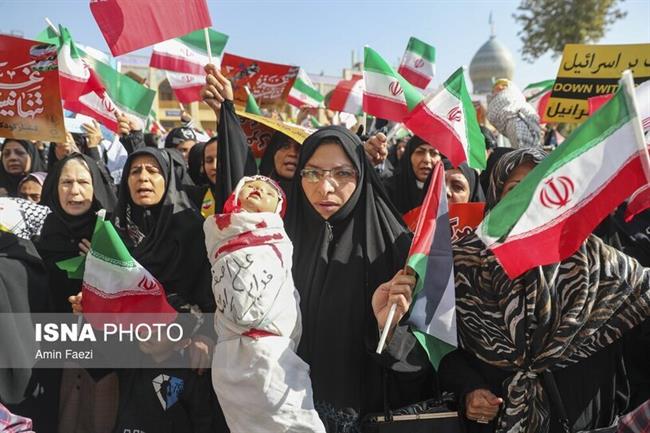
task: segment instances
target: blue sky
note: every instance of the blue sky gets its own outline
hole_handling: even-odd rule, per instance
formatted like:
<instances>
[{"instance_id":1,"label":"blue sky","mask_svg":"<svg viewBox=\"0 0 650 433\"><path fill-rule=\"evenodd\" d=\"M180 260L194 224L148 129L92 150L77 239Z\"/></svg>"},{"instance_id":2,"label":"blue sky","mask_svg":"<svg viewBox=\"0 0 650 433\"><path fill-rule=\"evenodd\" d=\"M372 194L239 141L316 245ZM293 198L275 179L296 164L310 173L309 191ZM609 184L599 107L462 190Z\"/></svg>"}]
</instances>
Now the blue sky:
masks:
<instances>
[{"instance_id":1,"label":"blue sky","mask_svg":"<svg viewBox=\"0 0 650 433\"><path fill-rule=\"evenodd\" d=\"M524 62L520 55L521 43L517 35L519 28L512 16L519 4L518 0L433 1L339 0L208 0L214 28L231 36L225 51L248 57L302 66L310 73L321 73L339 76L343 68L349 66L353 48L359 60L364 45L368 44L395 65L411 35L434 44L437 50L437 81L441 82L460 65L468 65L474 53L489 38L488 16L492 11L498 39L511 50L516 62L515 81L522 86L532 82L555 77L559 60L552 60L548 55L532 64ZM0 0L0 31L5 32L12 30L22 31L26 37L34 37L45 25L44 16L69 27L75 40L108 52L106 44L90 13L88 0ZM628 13L627 17L612 26L600 43L650 43L650 0L627 0L621 5Z\"/></svg>"}]
</instances>

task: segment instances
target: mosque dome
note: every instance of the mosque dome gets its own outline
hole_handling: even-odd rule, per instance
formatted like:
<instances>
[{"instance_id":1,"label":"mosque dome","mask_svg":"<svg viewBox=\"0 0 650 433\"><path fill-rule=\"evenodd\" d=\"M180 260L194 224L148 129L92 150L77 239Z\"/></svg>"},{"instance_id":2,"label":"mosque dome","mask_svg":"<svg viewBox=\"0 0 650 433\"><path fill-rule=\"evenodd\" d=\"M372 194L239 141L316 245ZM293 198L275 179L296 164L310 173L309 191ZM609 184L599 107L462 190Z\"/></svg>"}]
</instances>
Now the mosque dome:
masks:
<instances>
[{"instance_id":1,"label":"mosque dome","mask_svg":"<svg viewBox=\"0 0 650 433\"><path fill-rule=\"evenodd\" d=\"M494 27L492 27L492 33L489 40L481 46L472 59L469 68L469 74L473 84L473 90L475 94L486 94L491 93L494 80L502 78L512 79L515 67L514 61L511 53L502 43L497 40L494 31Z\"/></svg>"}]
</instances>

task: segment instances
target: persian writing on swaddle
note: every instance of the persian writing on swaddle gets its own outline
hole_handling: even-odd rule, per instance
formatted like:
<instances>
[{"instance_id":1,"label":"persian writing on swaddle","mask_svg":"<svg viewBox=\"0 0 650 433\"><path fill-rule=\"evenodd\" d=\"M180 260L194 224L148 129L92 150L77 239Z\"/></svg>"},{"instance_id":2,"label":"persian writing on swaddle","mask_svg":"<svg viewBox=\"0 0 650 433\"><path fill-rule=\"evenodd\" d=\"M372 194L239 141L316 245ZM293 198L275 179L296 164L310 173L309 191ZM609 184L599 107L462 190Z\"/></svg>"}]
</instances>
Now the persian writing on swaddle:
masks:
<instances>
[{"instance_id":1,"label":"persian writing on swaddle","mask_svg":"<svg viewBox=\"0 0 650 433\"><path fill-rule=\"evenodd\" d=\"M564 48L561 62L551 96L544 113L544 121L551 122L577 123L586 120L589 114L589 107L588 98L596 96L614 93L618 88L618 82L624 70L629 69L633 73L635 84L639 84L650 79L650 44L604 45L591 45L567 44Z\"/></svg>"},{"instance_id":2,"label":"persian writing on swaddle","mask_svg":"<svg viewBox=\"0 0 650 433\"><path fill-rule=\"evenodd\" d=\"M0 39L0 137L32 140L65 141L65 133L60 94L56 46L20 38L2 35Z\"/></svg>"}]
</instances>

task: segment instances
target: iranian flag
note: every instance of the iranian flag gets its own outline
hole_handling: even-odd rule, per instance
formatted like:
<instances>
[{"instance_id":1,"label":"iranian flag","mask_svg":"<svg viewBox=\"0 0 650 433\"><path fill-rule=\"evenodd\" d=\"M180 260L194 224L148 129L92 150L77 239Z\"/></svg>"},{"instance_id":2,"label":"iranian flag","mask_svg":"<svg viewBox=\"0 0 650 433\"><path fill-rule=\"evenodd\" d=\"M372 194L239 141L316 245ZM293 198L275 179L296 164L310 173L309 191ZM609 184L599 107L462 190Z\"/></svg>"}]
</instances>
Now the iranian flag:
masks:
<instances>
[{"instance_id":1,"label":"iranian flag","mask_svg":"<svg viewBox=\"0 0 650 433\"><path fill-rule=\"evenodd\" d=\"M533 267L559 262L573 254L595 227L624 200L648 182L642 166L648 157L646 145L643 141L641 125L634 99L634 91L630 73L624 73L622 84L613 98L592 116L531 172L491 210L477 230L477 234L494 253L509 277L514 278Z\"/></svg>"},{"instance_id":2,"label":"iranian flag","mask_svg":"<svg viewBox=\"0 0 650 433\"><path fill-rule=\"evenodd\" d=\"M205 75L198 75L166 71L167 78L177 100L185 105L196 101L201 101L201 97L200 92L202 87L205 83Z\"/></svg>"},{"instance_id":3,"label":"iranian flag","mask_svg":"<svg viewBox=\"0 0 650 433\"><path fill-rule=\"evenodd\" d=\"M426 351L433 366L437 369L443 356L457 347L454 274L451 241L451 230L448 211L445 182L445 173L442 163L437 163L433 170L429 187L419 214L413 242L410 249L407 264L418 276L413 295L413 301L407 322L417 339Z\"/></svg>"},{"instance_id":4,"label":"iranian flag","mask_svg":"<svg viewBox=\"0 0 650 433\"><path fill-rule=\"evenodd\" d=\"M543 119L546 108L552 92L552 90L555 80L546 80L540 82L529 84L522 92L527 102L535 108L540 118Z\"/></svg>"},{"instance_id":5,"label":"iranian flag","mask_svg":"<svg viewBox=\"0 0 650 433\"><path fill-rule=\"evenodd\" d=\"M638 86L635 91L638 104L639 117L641 118L645 144L650 148L650 81L646 81ZM625 214L625 221L629 222L638 214L650 208L650 178L648 183L639 189L630 197ZM592 98L589 98L590 102Z\"/></svg>"},{"instance_id":6,"label":"iranian flag","mask_svg":"<svg viewBox=\"0 0 650 433\"><path fill-rule=\"evenodd\" d=\"M164 288L156 279L131 256L112 224L104 219L105 211L99 211L91 243L90 251L85 257L81 256L56 263L60 268L68 272L70 278L82 278L83 311L93 326L105 321L116 321L126 323L138 322L138 315L143 313L164 314L164 322L169 323L176 317L176 310L168 304ZM101 314L93 319L92 315Z\"/></svg>"},{"instance_id":7,"label":"iranian flag","mask_svg":"<svg viewBox=\"0 0 650 433\"><path fill-rule=\"evenodd\" d=\"M158 69L196 75L205 75L204 68L209 62L204 30L198 30L181 37L168 40L154 45L152 55L150 61L150 66ZM208 29L212 58L212 63L219 66L221 62L220 59L228 39L227 35Z\"/></svg>"},{"instance_id":8,"label":"iranian flag","mask_svg":"<svg viewBox=\"0 0 650 433\"><path fill-rule=\"evenodd\" d=\"M425 89L435 76L435 48L432 46L412 36L409 40L405 53L398 69L398 73L414 86L420 89Z\"/></svg>"},{"instance_id":9,"label":"iranian flag","mask_svg":"<svg viewBox=\"0 0 650 433\"><path fill-rule=\"evenodd\" d=\"M349 113L357 115L362 113L363 103L363 95L364 83L363 76L354 74L350 80L341 80L332 92L329 99L328 108L335 111Z\"/></svg>"},{"instance_id":10,"label":"iranian flag","mask_svg":"<svg viewBox=\"0 0 650 433\"><path fill-rule=\"evenodd\" d=\"M144 127L151 109L155 95L155 91L141 85L131 78L118 72L112 67L88 54L76 46L67 28L59 25L59 32L49 28L40 33L37 40L57 45L59 52L60 86L65 109L92 117L113 131L117 131L116 112L124 113Z\"/></svg>"},{"instance_id":11,"label":"iranian flag","mask_svg":"<svg viewBox=\"0 0 650 433\"><path fill-rule=\"evenodd\" d=\"M293 86L289 92L287 102L292 105L298 108L305 106L317 108L323 106L323 102L324 98L316 88L305 71L301 68L295 81Z\"/></svg>"},{"instance_id":12,"label":"iranian flag","mask_svg":"<svg viewBox=\"0 0 650 433\"><path fill-rule=\"evenodd\" d=\"M90 0L90 9L114 57L123 54L200 29L212 27L206 0L159 1L145 0Z\"/></svg>"},{"instance_id":13,"label":"iranian flag","mask_svg":"<svg viewBox=\"0 0 650 433\"><path fill-rule=\"evenodd\" d=\"M450 160L455 167L466 161L471 168L484 169L486 165L485 145L484 138L480 130L475 110L465 82L463 68L459 68L447 80L439 91L429 96L419 104L410 114L404 123L411 131L435 147Z\"/></svg>"},{"instance_id":14,"label":"iranian flag","mask_svg":"<svg viewBox=\"0 0 650 433\"><path fill-rule=\"evenodd\" d=\"M363 97L363 110L369 114L384 119L402 122L408 114L423 98L420 92L400 75L376 52L369 47L365 47L364 54L364 75L365 87Z\"/></svg>"}]
</instances>

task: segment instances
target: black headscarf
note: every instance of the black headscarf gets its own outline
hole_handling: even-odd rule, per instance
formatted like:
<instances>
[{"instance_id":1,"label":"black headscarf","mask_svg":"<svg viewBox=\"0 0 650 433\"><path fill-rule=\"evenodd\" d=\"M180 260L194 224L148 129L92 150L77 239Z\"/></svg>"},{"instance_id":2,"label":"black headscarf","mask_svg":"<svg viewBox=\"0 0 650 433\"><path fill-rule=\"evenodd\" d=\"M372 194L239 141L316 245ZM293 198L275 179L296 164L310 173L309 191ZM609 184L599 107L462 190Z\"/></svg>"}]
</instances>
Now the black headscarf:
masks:
<instances>
[{"instance_id":1,"label":"black headscarf","mask_svg":"<svg viewBox=\"0 0 650 433\"><path fill-rule=\"evenodd\" d=\"M190 150L188 157L188 173L190 177L196 186L206 185L209 181L203 170L203 155L205 147L207 143L203 142L195 144Z\"/></svg>"},{"instance_id":2,"label":"black headscarf","mask_svg":"<svg viewBox=\"0 0 650 433\"><path fill-rule=\"evenodd\" d=\"M179 127L171 130L168 134L165 140L164 147L167 148L175 148L182 143L186 141L191 140L196 142L197 139L196 134L192 128L188 127Z\"/></svg>"},{"instance_id":3,"label":"black headscarf","mask_svg":"<svg viewBox=\"0 0 650 433\"><path fill-rule=\"evenodd\" d=\"M56 262L78 256L79 252L79 243L83 238L91 240L96 220L96 212L101 209L106 209L109 216L114 209L117 200L111 182L103 176L103 172L98 167L98 162L87 156L77 153L72 153L56 163L48 175L44 184L41 203L49 207L52 211L46 218L42 229L40 238L35 244L48 270L54 308L55 312L70 312L70 305L67 300L68 296L73 295L80 291L81 280L70 280L66 273L57 268ZM88 168L92 178L93 188L93 201L91 207L85 214L77 216L71 216L64 211L60 204L58 192L58 185L63 167L70 159L78 159L83 161Z\"/></svg>"},{"instance_id":4,"label":"black headscarf","mask_svg":"<svg viewBox=\"0 0 650 433\"><path fill-rule=\"evenodd\" d=\"M27 172L16 175L12 175L6 171L2 162L2 156L0 156L0 188L4 188L7 190L9 197L18 197L18 190L19 184L25 175L32 172L45 171L45 167L40 157L40 153L34 144L26 140L6 139L0 147L0 153L8 142L16 142L20 144L30 156L31 160L31 167Z\"/></svg>"},{"instance_id":5,"label":"black headscarf","mask_svg":"<svg viewBox=\"0 0 650 433\"><path fill-rule=\"evenodd\" d=\"M372 389L368 384L382 375L369 356L377 340L377 327L371 306L371 297L377 287L392 278L404 265L410 244L409 232L388 198L368 160L358 137L341 126L329 126L320 129L307 138L302 147L296 174L303 168L322 142L338 142L358 172L358 181L356 189L346 204L326 221L317 212L308 201L303 189L300 176L295 177L291 186L293 199L289 201L286 217L286 229L294 244L293 273L295 284L301 296L303 331L298 354L311 365L311 376L315 402L327 402L337 408L350 408L359 413L365 413L377 398L381 399L381 390Z\"/></svg>"},{"instance_id":6,"label":"black headscarf","mask_svg":"<svg viewBox=\"0 0 650 433\"><path fill-rule=\"evenodd\" d=\"M485 202L485 196L482 188L479 181L479 176L477 172L466 164L467 163L462 163L457 167L462 173L466 179L469 185L469 202ZM450 170L454 168L450 161L446 157L442 159L444 166L445 170Z\"/></svg>"},{"instance_id":7,"label":"black headscarf","mask_svg":"<svg viewBox=\"0 0 650 433\"><path fill-rule=\"evenodd\" d=\"M487 195L486 210L490 210L499 202L503 189L505 183L512 172L520 165L524 163L530 163L535 166L539 164L548 154L539 148L522 148L505 153L499 158L490 175L490 184Z\"/></svg>"},{"instance_id":8,"label":"black headscarf","mask_svg":"<svg viewBox=\"0 0 650 433\"><path fill-rule=\"evenodd\" d=\"M119 198L115 213L115 222L120 234L136 260L162 283L167 293L176 293L189 303L198 305L203 311L214 311L210 282L210 268L205 251L203 228L203 219L187 195L178 177L178 165L183 164L166 151L152 148L142 148L132 153L125 163L119 190ZM130 168L135 158L144 155L149 155L156 159L161 168L161 173L165 181L165 191L160 203L150 208L144 208L134 204L131 198L128 182Z\"/></svg>"},{"instance_id":9,"label":"black headscarf","mask_svg":"<svg viewBox=\"0 0 650 433\"><path fill-rule=\"evenodd\" d=\"M489 189L490 181L490 176L499 159L504 155L508 153L513 151L515 149L504 147L495 147L487 160L486 167L481 173L480 178L481 187L486 195Z\"/></svg>"},{"instance_id":10,"label":"black headscarf","mask_svg":"<svg viewBox=\"0 0 650 433\"><path fill-rule=\"evenodd\" d=\"M404 153L402 157L399 161L395 175L385 181L385 185L392 202L400 213L403 214L421 205L426 193L426 187L428 182L420 189L417 184L418 181L412 166L411 159L412 154L419 146L427 143L418 136L413 136L408 142Z\"/></svg>"},{"instance_id":11,"label":"black headscarf","mask_svg":"<svg viewBox=\"0 0 650 433\"><path fill-rule=\"evenodd\" d=\"M274 158L277 151L287 145L291 139L283 133L277 131L274 132L261 160L259 167L259 173L272 179L279 183L282 188L285 192L288 192L291 183L291 179L284 178L279 175L276 170ZM293 176L297 176L297 173Z\"/></svg>"},{"instance_id":12,"label":"black headscarf","mask_svg":"<svg viewBox=\"0 0 650 433\"><path fill-rule=\"evenodd\" d=\"M52 211L46 218L38 244L39 252L43 255L45 251L69 254L68 258L78 254L79 249L77 244L83 238L90 240L94 229L96 218L96 212L101 209L105 209L109 215L113 212L117 199L111 181L98 166L98 162L86 155L78 153L73 153L54 164L43 185L41 205L48 206ZM93 201L89 210L83 215L73 216L66 213L61 206L58 191L58 184L64 164L73 159L81 160L88 168L92 178L93 188Z\"/></svg>"}]
</instances>

